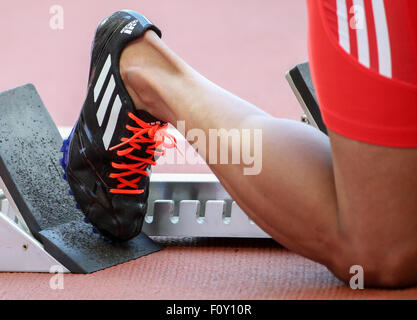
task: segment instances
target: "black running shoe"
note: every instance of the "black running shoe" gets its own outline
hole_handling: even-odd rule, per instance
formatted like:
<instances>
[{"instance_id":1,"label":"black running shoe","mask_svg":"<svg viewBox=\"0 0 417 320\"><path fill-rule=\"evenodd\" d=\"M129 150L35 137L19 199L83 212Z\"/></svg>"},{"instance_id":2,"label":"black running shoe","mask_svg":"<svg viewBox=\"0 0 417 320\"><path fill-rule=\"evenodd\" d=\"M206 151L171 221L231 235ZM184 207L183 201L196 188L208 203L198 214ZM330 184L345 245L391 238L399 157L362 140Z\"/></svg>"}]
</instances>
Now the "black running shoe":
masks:
<instances>
[{"instance_id":1,"label":"black running shoe","mask_svg":"<svg viewBox=\"0 0 417 320\"><path fill-rule=\"evenodd\" d=\"M141 231L147 208L151 167L155 162L156 157L163 154L162 147L174 147L175 139L166 132L167 124L160 121L145 111L137 111L120 77L119 63L121 52L128 43L139 38L148 30L152 30L161 37L161 31L142 15L132 11L118 11L102 21L97 28L91 51L91 62L87 96L81 111L79 118L70 135L63 143L61 164L65 171L63 178L67 180L70 186L70 192L89 222L99 230L101 234L113 241L126 241L138 235ZM164 141L165 137L172 140L168 146Z\"/></svg>"}]
</instances>

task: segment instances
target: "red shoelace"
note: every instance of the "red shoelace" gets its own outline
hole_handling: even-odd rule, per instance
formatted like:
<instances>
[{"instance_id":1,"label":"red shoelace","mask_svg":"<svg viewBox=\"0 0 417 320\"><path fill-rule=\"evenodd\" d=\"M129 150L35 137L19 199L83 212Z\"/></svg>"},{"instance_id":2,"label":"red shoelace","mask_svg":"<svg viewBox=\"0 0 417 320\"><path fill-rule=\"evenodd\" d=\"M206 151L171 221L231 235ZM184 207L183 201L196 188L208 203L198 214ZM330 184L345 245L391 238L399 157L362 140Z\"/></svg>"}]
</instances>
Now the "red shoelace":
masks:
<instances>
[{"instance_id":1,"label":"red shoelace","mask_svg":"<svg viewBox=\"0 0 417 320\"><path fill-rule=\"evenodd\" d=\"M129 113L129 117L136 122L139 127L134 127L126 124L126 128L134 134L129 138L122 138L121 143L110 148L111 151L126 145L129 145L126 149L116 151L118 156L137 161L137 163L129 164L123 162L119 163L111 162L113 168L126 171L117 173L111 173L108 177L116 179L120 182L116 188L110 190L111 193L122 194L140 194L144 192L144 189L139 189L138 184L143 176L149 177L149 172L145 169L149 165L155 165L154 156L163 156L165 153L165 148L169 149L177 147L176 138L166 131L168 124L161 125L160 123L150 124L143 121L137 117L133 113ZM150 156L149 158L143 158L135 156L131 153L135 150L142 150L141 143L148 143L146 151ZM126 177L130 176L138 173L139 177L129 181ZM168 138L172 143L164 142Z\"/></svg>"}]
</instances>

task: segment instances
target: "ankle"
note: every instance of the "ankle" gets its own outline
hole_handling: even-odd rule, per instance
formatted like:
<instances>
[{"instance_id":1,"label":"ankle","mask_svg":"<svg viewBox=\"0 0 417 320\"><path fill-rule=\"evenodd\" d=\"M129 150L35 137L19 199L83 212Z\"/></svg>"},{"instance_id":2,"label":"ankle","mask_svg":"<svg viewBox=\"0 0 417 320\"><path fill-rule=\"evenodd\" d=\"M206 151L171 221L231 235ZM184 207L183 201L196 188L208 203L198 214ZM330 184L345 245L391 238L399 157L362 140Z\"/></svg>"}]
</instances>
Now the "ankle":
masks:
<instances>
[{"instance_id":1,"label":"ankle","mask_svg":"<svg viewBox=\"0 0 417 320\"><path fill-rule=\"evenodd\" d=\"M135 105L136 109L144 110L148 112L159 119L171 122L175 120L175 115L170 111L169 104L166 98L168 93L166 91L173 87L171 86L180 79L183 74L180 61L159 38L153 31L147 31L144 36L128 45L123 51L120 60L120 73L123 81Z\"/></svg>"}]
</instances>

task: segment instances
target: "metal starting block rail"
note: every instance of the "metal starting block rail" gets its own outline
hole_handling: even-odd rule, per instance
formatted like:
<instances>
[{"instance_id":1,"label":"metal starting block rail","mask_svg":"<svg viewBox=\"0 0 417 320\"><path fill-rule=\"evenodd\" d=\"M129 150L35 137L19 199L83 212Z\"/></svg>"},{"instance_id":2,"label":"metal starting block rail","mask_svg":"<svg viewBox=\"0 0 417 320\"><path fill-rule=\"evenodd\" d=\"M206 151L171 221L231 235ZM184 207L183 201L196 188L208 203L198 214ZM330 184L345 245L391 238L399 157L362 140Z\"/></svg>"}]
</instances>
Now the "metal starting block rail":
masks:
<instances>
[{"instance_id":1,"label":"metal starting block rail","mask_svg":"<svg viewBox=\"0 0 417 320\"><path fill-rule=\"evenodd\" d=\"M265 238L270 237L263 231L240 209L213 174L153 174L151 177L149 206L144 225L143 230L148 236L177 236L200 237L230 237L253 238Z\"/></svg>"},{"instance_id":2,"label":"metal starting block rail","mask_svg":"<svg viewBox=\"0 0 417 320\"><path fill-rule=\"evenodd\" d=\"M63 272L90 273L134 259L161 249L162 248L147 236L218 237L265 238L270 237L250 220L231 198L213 174L153 174L151 178L148 210L142 232L139 236L123 244L114 244L106 242L99 235L92 233L91 226L83 222L83 216L75 207L74 199L67 194L68 185L61 177L63 171L59 165L60 149L62 138L41 100L34 86L29 84L0 93L0 271L21 272L51 272L51 267L60 266Z\"/></svg>"}]
</instances>

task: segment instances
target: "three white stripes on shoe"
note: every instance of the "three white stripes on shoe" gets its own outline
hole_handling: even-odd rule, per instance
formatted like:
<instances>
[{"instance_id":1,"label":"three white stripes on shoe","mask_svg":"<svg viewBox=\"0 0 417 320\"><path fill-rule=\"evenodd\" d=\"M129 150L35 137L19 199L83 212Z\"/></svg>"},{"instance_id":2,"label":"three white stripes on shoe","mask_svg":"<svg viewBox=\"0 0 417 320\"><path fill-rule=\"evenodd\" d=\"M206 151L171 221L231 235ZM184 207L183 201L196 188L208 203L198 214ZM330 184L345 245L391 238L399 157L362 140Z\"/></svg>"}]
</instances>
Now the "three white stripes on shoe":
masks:
<instances>
[{"instance_id":1,"label":"three white stripes on shoe","mask_svg":"<svg viewBox=\"0 0 417 320\"><path fill-rule=\"evenodd\" d=\"M109 54L103 66L94 88L94 103L97 104L97 101L103 90L105 90L99 106L96 113L97 120L100 127L102 127L104 119L106 115L116 87L114 76L110 71L111 65L111 55ZM111 141L117 124L117 122L122 105L119 95L117 94L112 104L109 119L102 138L105 149L108 150ZM138 18L129 23L122 29L120 33L125 33L131 35L138 22L143 26L146 26L152 24L149 20L139 15ZM110 78L106 86L104 87L105 82L110 74Z\"/></svg>"},{"instance_id":2,"label":"three white stripes on shoe","mask_svg":"<svg viewBox=\"0 0 417 320\"><path fill-rule=\"evenodd\" d=\"M363 0L353 0L353 7L348 9L346 0L336 0L337 6L337 13L339 40L339 44L347 53L351 54L351 38L350 33L351 23L348 19L349 12L355 14L355 18L360 25L355 28L359 62L366 67L370 69L370 60L371 50L377 50L379 69L379 73L387 77L392 78L392 62L390 41L384 0L372 0L373 21L367 21L366 8ZM370 46L368 31L368 23L374 24L375 28L377 47L375 48Z\"/></svg>"},{"instance_id":3,"label":"three white stripes on shoe","mask_svg":"<svg viewBox=\"0 0 417 320\"><path fill-rule=\"evenodd\" d=\"M110 53L101 71L98 79L94 88L94 102L96 103L98 98L102 92L105 81L110 72L110 79L105 88L105 91L97 111L96 116L100 127L101 127L109 106L112 97L115 89L115 82L113 74L112 75L110 71L111 63L111 58ZM111 107L110 115L107 124L105 131L102 138L104 146L106 150L108 149L114 133L116 126L118 118L122 105L119 95L117 94Z\"/></svg>"}]
</instances>

